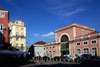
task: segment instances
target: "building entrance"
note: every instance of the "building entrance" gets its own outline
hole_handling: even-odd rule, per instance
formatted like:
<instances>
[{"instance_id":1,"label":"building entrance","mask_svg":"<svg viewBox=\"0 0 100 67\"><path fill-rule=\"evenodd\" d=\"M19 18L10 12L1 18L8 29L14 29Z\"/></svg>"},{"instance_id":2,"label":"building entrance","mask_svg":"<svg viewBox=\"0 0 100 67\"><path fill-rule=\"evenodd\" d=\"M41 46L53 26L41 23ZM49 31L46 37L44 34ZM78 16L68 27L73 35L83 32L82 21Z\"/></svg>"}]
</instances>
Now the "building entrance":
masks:
<instances>
[{"instance_id":1,"label":"building entrance","mask_svg":"<svg viewBox=\"0 0 100 67\"><path fill-rule=\"evenodd\" d=\"M61 38L61 56L68 54L69 54L69 39L67 35L63 35Z\"/></svg>"}]
</instances>

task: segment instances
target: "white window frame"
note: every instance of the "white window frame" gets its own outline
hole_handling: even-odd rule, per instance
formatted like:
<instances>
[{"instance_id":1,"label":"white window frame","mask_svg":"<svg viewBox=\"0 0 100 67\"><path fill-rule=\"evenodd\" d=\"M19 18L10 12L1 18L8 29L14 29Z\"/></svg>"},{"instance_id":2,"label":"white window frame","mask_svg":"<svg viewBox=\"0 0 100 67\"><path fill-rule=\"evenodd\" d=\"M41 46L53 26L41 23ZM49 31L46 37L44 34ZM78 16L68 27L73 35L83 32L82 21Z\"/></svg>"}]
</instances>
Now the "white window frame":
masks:
<instances>
[{"instance_id":1,"label":"white window frame","mask_svg":"<svg viewBox=\"0 0 100 67\"><path fill-rule=\"evenodd\" d=\"M83 41L83 45L88 45L88 41ZM84 44L84 42L87 42L87 44Z\"/></svg>"},{"instance_id":2,"label":"white window frame","mask_svg":"<svg viewBox=\"0 0 100 67\"><path fill-rule=\"evenodd\" d=\"M90 51L88 47L84 47L86 48L83 48L83 54L85 54L87 53L84 53L84 49L88 48L89 52L88 55L90 52Z\"/></svg>"},{"instance_id":3,"label":"white window frame","mask_svg":"<svg viewBox=\"0 0 100 67\"><path fill-rule=\"evenodd\" d=\"M80 46L81 45L81 42L78 42L75 44L78 46ZM80 43L80 45L77 45L79 43Z\"/></svg>"},{"instance_id":4,"label":"white window frame","mask_svg":"<svg viewBox=\"0 0 100 67\"><path fill-rule=\"evenodd\" d=\"M85 31L83 29L82 31L82 36L86 35L85 34Z\"/></svg>"},{"instance_id":5,"label":"white window frame","mask_svg":"<svg viewBox=\"0 0 100 67\"><path fill-rule=\"evenodd\" d=\"M97 56L98 54L98 48L96 47L92 47L91 50L92 52L92 48L96 48L97 50ZM93 53L92 54L93 56Z\"/></svg>"},{"instance_id":6,"label":"white window frame","mask_svg":"<svg viewBox=\"0 0 100 67\"><path fill-rule=\"evenodd\" d=\"M19 32L16 32L16 36L19 36Z\"/></svg>"},{"instance_id":7,"label":"white window frame","mask_svg":"<svg viewBox=\"0 0 100 67\"><path fill-rule=\"evenodd\" d=\"M96 40L91 40L91 44L97 44L97 40L95 39ZM96 43L92 43L92 41L96 41Z\"/></svg>"},{"instance_id":8,"label":"white window frame","mask_svg":"<svg viewBox=\"0 0 100 67\"><path fill-rule=\"evenodd\" d=\"M4 18L5 16L5 14L4 12L0 11L0 18ZM4 15L1 15L3 12Z\"/></svg>"},{"instance_id":9,"label":"white window frame","mask_svg":"<svg viewBox=\"0 0 100 67\"><path fill-rule=\"evenodd\" d=\"M54 50L53 52L53 57L55 57L55 53L56 54Z\"/></svg>"},{"instance_id":10,"label":"white window frame","mask_svg":"<svg viewBox=\"0 0 100 67\"><path fill-rule=\"evenodd\" d=\"M21 33L22 37L24 34L22 31Z\"/></svg>"},{"instance_id":11,"label":"white window frame","mask_svg":"<svg viewBox=\"0 0 100 67\"><path fill-rule=\"evenodd\" d=\"M77 48L77 54L81 54L81 48ZM80 49L80 53L78 53L78 49Z\"/></svg>"}]
</instances>

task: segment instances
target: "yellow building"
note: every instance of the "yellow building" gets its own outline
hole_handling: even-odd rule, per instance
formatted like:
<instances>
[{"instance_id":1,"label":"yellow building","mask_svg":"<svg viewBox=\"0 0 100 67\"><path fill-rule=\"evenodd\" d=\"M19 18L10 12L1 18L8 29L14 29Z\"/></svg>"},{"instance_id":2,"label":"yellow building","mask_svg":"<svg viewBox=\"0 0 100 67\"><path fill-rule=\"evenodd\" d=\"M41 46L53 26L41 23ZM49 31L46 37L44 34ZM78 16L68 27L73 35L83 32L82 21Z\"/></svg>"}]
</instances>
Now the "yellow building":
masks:
<instances>
[{"instance_id":1,"label":"yellow building","mask_svg":"<svg viewBox=\"0 0 100 67\"><path fill-rule=\"evenodd\" d=\"M26 49L26 27L24 26L24 22L20 21L16 21L13 23L14 22L9 22L8 26L9 28L9 33L10 31L9 36L9 41L11 45L12 46L16 48L17 49L25 51Z\"/></svg>"}]
</instances>

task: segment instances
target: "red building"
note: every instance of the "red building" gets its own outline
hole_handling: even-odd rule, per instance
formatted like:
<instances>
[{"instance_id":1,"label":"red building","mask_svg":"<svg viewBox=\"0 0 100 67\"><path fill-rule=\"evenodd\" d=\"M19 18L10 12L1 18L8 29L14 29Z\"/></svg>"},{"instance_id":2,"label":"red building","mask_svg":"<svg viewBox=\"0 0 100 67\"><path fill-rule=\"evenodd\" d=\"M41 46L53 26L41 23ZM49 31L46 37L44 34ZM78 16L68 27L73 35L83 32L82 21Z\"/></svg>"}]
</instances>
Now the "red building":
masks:
<instances>
[{"instance_id":1,"label":"red building","mask_svg":"<svg viewBox=\"0 0 100 67\"><path fill-rule=\"evenodd\" d=\"M8 43L8 11L2 8L0 8L0 47L3 47L7 45Z\"/></svg>"}]
</instances>

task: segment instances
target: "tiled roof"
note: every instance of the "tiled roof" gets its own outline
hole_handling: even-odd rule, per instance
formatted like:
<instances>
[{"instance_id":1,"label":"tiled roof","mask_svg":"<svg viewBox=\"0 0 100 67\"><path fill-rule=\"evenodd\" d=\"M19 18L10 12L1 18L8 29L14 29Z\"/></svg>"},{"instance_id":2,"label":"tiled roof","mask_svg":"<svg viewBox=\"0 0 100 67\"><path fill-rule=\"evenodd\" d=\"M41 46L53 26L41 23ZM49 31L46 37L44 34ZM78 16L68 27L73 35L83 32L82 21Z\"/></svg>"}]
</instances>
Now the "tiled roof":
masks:
<instances>
[{"instance_id":1,"label":"tiled roof","mask_svg":"<svg viewBox=\"0 0 100 67\"><path fill-rule=\"evenodd\" d=\"M0 10L6 10L4 8L0 8Z\"/></svg>"},{"instance_id":2,"label":"tiled roof","mask_svg":"<svg viewBox=\"0 0 100 67\"><path fill-rule=\"evenodd\" d=\"M5 9L0 7L0 10L7 11L9 10L5 10Z\"/></svg>"},{"instance_id":3,"label":"tiled roof","mask_svg":"<svg viewBox=\"0 0 100 67\"><path fill-rule=\"evenodd\" d=\"M41 41L34 43L37 44L41 45L46 44L46 42Z\"/></svg>"}]
</instances>

